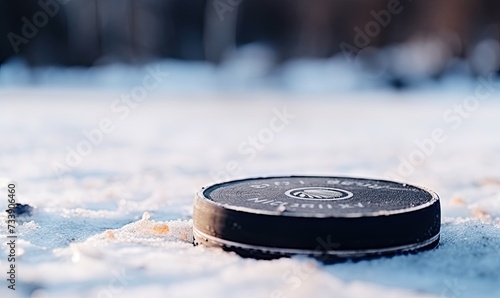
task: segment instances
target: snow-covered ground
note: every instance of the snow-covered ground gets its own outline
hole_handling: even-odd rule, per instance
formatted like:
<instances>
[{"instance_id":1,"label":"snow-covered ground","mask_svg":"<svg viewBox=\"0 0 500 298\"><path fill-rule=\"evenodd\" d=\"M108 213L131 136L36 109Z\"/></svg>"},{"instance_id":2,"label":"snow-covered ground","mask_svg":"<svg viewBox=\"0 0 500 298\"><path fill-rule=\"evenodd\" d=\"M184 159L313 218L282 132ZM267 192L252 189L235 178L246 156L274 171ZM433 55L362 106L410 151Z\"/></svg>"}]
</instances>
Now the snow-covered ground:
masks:
<instances>
[{"instance_id":1,"label":"snow-covered ground","mask_svg":"<svg viewBox=\"0 0 500 298\"><path fill-rule=\"evenodd\" d=\"M485 99L468 101L471 110L455 110L474 90L463 86L438 92L432 89L400 93L387 91L306 93L271 90L244 92L227 90L223 92L206 89L202 92L190 93L161 89L149 91L142 101L120 101L120 95L130 93L134 86L124 89L61 88L46 85L42 87L11 87L0 90L0 199L0 208L7 208L7 181L17 181L20 202L36 207L33 214L19 219L17 291L6 289L7 255L5 213L1 213L0 238L1 297L367 297L500 297L500 92L493 88ZM437 249L419 254L331 265L324 265L303 257L265 261L241 258L234 254L192 245L191 211L194 194L201 186L231 178L284 174L342 175L379 178L395 177L435 190L441 198L443 220L441 244ZM281 131L274 130L269 138L270 120L288 113ZM258 148L251 146L248 137L259 139Z\"/></svg>"}]
</instances>

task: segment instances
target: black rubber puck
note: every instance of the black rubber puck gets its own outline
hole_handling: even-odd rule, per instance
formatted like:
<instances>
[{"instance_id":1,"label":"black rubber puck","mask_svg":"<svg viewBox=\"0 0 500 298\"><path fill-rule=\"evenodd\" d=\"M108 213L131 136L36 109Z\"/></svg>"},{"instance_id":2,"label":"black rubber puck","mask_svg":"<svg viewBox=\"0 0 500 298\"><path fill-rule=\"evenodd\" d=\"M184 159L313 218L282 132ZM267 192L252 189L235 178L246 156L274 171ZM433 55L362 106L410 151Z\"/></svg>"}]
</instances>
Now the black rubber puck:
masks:
<instances>
[{"instance_id":1,"label":"black rubber puck","mask_svg":"<svg viewBox=\"0 0 500 298\"><path fill-rule=\"evenodd\" d=\"M418 251L433 248L438 244L440 232L440 206L438 196L434 193L419 187L390 181L337 177L290 176L292 177L281 177L257 178L232 181L203 188L196 196L193 217L193 232L196 245L214 246L237 252L241 255L258 258L270 258L300 254L326 258L360 258Z\"/></svg>"}]
</instances>

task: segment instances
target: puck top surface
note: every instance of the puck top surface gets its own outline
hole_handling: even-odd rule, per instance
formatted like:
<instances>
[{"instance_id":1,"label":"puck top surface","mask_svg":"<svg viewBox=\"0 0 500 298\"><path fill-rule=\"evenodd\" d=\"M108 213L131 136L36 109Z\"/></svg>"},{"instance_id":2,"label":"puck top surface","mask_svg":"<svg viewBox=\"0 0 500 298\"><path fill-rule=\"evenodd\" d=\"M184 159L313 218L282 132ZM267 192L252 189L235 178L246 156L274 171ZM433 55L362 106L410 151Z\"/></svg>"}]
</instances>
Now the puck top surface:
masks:
<instances>
[{"instance_id":1,"label":"puck top surface","mask_svg":"<svg viewBox=\"0 0 500 298\"><path fill-rule=\"evenodd\" d=\"M374 216L406 212L427 206L437 200L437 196L423 189L411 185L388 181L352 178L314 177L272 177L240 180L219 184L209 187L203 191L203 195L207 200L230 209L239 210L245 210L256 213L290 215L288 216L325 217L347 217Z\"/></svg>"}]
</instances>

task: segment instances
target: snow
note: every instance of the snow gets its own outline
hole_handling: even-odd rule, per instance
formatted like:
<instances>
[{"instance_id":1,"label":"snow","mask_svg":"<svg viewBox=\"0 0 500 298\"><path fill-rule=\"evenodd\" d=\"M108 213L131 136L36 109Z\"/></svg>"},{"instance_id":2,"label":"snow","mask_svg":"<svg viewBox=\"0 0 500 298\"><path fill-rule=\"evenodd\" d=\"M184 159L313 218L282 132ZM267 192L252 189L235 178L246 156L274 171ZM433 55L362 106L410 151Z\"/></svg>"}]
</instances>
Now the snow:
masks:
<instances>
[{"instance_id":1,"label":"snow","mask_svg":"<svg viewBox=\"0 0 500 298\"><path fill-rule=\"evenodd\" d=\"M176 80L183 81L184 87L199 83L195 77L190 82L176 76L176 69L172 69L164 87L152 91L125 117L113 111L111 104L123 93L129 92L145 73L137 71L137 78L108 89L78 87L58 88L56 83L37 86L11 86L0 89L0 192L5 194L0 206L3 210L7 207L6 188L7 181L18 181L19 201L35 207L33 215L19 219L18 267L17 289L14 293L3 285L0 290L2 297L269 297L500 297L500 140L498 136L500 105L498 91L481 101L477 109L462 118L458 127L443 119L443 113L463 101L474 90L460 85L460 91L427 89L399 93L388 91L299 93L265 89L261 91L219 91L205 80L197 92L183 92L175 86ZM312 174L385 178L388 172L397 174L402 161L420 148L414 142L430 138L437 127L445 131L446 141L437 144L411 174L399 176L403 180L435 190L441 198L443 220L441 244L437 249L417 254L329 265L324 265L305 257L267 261L244 259L232 253L192 245L191 218L194 193L203 186L220 180L267 175ZM95 130L103 118L110 119L115 127L113 132L103 134L102 140L78 164L59 176L53 164L64 164L70 150L75 150L86 137L82 130ZM294 116L282 131L274 132L273 139L254 155L240 153L237 148L251 136L257 136L275 115L284 109ZM6 269L6 214L2 212L0 227L0 268ZM292 85L299 78L301 71L289 71L286 76ZM303 91L315 84L304 80ZM352 84L350 76L342 84ZM230 160L238 165L233 171ZM188 76L186 70L178 76Z\"/></svg>"}]
</instances>

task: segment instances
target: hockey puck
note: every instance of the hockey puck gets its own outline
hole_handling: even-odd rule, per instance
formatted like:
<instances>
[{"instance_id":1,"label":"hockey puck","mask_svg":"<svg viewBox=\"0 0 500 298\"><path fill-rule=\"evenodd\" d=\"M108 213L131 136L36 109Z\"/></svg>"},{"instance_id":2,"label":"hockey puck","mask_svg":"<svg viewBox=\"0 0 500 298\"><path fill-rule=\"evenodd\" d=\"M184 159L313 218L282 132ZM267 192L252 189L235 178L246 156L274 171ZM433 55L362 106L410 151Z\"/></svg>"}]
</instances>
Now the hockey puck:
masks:
<instances>
[{"instance_id":1,"label":"hockey puck","mask_svg":"<svg viewBox=\"0 0 500 298\"><path fill-rule=\"evenodd\" d=\"M204 188L196 195L193 216L193 232L195 245L199 244L234 251L243 256L258 258L272 258L300 254L327 258L360 258L420 251L438 246L440 231L440 209L439 198L434 192L415 186L390 181L339 177L291 176L246 179L217 184Z\"/></svg>"}]
</instances>

